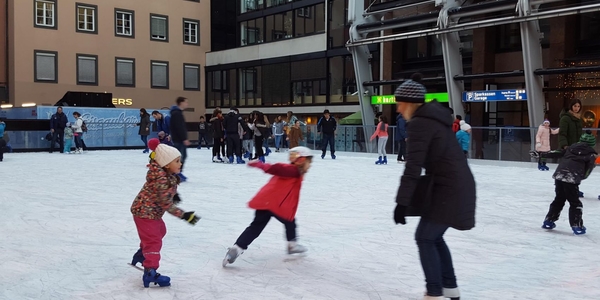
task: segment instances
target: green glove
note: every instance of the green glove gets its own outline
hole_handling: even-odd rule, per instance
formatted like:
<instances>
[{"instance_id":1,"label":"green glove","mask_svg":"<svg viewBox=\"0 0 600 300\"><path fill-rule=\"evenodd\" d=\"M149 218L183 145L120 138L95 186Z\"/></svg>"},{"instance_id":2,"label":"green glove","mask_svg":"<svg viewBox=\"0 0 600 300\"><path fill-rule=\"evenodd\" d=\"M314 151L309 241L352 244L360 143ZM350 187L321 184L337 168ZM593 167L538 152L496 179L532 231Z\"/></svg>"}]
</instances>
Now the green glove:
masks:
<instances>
[{"instance_id":1,"label":"green glove","mask_svg":"<svg viewBox=\"0 0 600 300\"><path fill-rule=\"evenodd\" d=\"M195 225L201 217L196 216L194 211L190 211L192 212L186 212L182 215L181 219L182 219L191 224L191 225Z\"/></svg>"}]
</instances>

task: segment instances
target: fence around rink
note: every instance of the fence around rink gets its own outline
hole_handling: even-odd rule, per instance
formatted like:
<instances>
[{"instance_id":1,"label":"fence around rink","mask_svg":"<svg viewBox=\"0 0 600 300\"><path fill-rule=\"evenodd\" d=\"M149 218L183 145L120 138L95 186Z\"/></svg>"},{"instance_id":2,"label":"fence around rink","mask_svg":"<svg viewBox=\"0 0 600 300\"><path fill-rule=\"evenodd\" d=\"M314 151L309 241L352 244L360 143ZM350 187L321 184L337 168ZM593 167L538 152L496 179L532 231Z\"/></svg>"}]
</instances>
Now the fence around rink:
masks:
<instances>
[{"instance_id":1,"label":"fence around rink","mask_svg":"<svg viewBox=\"0 0 600 300\"><path fill-rule=\"evenodd\" d=\"M514 161L532 161L529 152L535 142L535 138L538 128L518 127L472 127L470 150L470 158L479 159ZM84 134L83 138L88 148L97 149L109 149L142 148L143 144L138 133L139 126L129 123L86 123L88 127L88 132ZM365 140L364 132L371 133L375 131L375 126L338 126L335 141L336 151L367 153L376 153L375 141ZM10 120L7 120L7 132L13 151L42 151L48 149L51 143L44 138L50 131L10 131ZM317 133L316 125L301 126L304 138L300 144L316 150L321 149L321 135ZM398 145L396 138L396 126L389 126L388 130L389 138L387 146L387 151L389 156L397 155ZM198 134L196 126L188 126L188 136L193 143L197 144ZM552 150L558 148L558 135L551 135ZM269 139L268 143L270 147L274 147L274 139ZM590 129L597 137L599 129ZM207 138L211 147L212 137L209 133ZM157 132L151 132L149 138L156 137ZM387 159L393 161L393 156ZM600 150L597 145L596 150Z\"/></svg>"}]
</instances>

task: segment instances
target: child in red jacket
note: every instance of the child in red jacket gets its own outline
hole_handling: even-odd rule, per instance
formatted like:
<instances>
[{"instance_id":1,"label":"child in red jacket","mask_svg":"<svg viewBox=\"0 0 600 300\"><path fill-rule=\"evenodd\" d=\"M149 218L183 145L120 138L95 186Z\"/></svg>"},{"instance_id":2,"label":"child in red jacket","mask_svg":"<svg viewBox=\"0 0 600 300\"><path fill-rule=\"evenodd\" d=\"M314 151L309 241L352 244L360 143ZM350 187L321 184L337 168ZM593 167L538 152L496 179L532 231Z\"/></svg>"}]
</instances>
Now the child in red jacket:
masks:
<instances>
[{"instance_id":1,"label":"child in red jacket","mask_svg":"<svg viewBox=\"0 0 600 300\"><path fill-rule=\"evenodd\" d=\"M181 201L177 193L177 187L179 180L178 174L181 168L180 153L176 148L163 144L159 144L158 139L151 139L148 144L154 155L149 164L145 184L133 202L130 210L133 216L140 240L140 248L134 255L131 263L134 267L138 262L144 266L143 285L148 288L151 282L160 286L170 286L170 278L155 271L159 268L160 252L162 245L162 239L166 233L166 227L162 217L167 212L194 225L199 219L193 211L185 212L175 205Z\"/></svg>"},{"instance_id":2,"label":"child in red jacket","mask_svg":"<svg viewBox=\"0 0 600 300\"><path fill-rule=\"evenodd\" d=\"M223 267L234 262L261 233L273 216L286 227L286 235L288 243L288 254L302 253L308 251L305 247L296 243L296 232L295 215L298 207L300 191L304 174L307 172L310 167L313 157L310 149L300 146L289 150L289 154L290 164L278 163L273 165L256 160L249 162L249 166L262 169L266 173L274 175L271 179L254 197L249 203L249 207L256 210L254 220L238 238L233 247L229 248L223 263Z\"/></svg>"}]
</instances>

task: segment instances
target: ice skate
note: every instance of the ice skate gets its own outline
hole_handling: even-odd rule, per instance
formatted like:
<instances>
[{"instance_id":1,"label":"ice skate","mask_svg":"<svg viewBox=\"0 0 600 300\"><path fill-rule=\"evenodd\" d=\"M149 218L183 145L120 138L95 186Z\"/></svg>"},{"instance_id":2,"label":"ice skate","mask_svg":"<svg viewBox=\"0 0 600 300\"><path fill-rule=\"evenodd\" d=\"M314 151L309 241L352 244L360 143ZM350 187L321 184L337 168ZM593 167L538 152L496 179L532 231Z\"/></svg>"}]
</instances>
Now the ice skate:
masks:
<instances>
[{"instance_id":1,"label":"ice skate","mask_svg":"<svg viewBox=\"0 0 600 300\"><path fill-rule=\"evenodd\" d=\"M387 165L387 156L383 156L383 159L382 164Z\"/></svg>"},{"instance_id":2,"label":"ice skate","mask_svg":"<svg viewBox=\"0 0 600 300\"><path fill-rule=\"evenodd\" d=\"M223 159L219 156L214 156L212 161L215 163L222 163L224 162Z\"/></svg>"},{"instance_id":3,"label":"ice skate","mask_svg":"<svg viewBox=\"0 0 600 300\"><path fill-rule=\"evenodd\" d=\"M231 156L229 158L228 156L228 161L226 161L230 164L233 164L234 160L234 158L235 157Z\"/></svg>"},{"instance_id":4,"label":"ice skate","mask_svg":"<svg viewBox=\"0 0 600 300\"><path fill-rule=\"evenodd\" d=\"M554 221L546 220L543 223L542 228L545 229L553 229L557 226L556 225Z\"/></svg>"},{"instance_id":5,"label":"ice skate","mask_svg":"<svg viewBox=\"0 0 600 300\"><path fill-rule=\"evenodd\" d=\"M379 165L383 163L382 158L382 156L379 156L377 161L374 163L377 165Z\"/></svg>"},{"instance_id":6,"label":"ice skate","mask_svg":"<svg viewBox=\"0 0 600 300\"><path fill-rule=\"evenodd\" d=\"M260 156L259 155L258 160L264 163L266 162L265 157L264 156Z\"/></svg>"},{"instance_id":7,"label":"ice skate","mask_svg":"<svg viewBox=\"0 0 600 300\"><path fill-rule=\"evenodd\" d=\"M331 157L334 161L336 159L336 155L332 154L331 153Z\"/></svg>"},{"instance_id":8,"label":"ice skate","mask_svg":"<svg viewBox=\"0 0 600 300\"><path fill-rule=\"evenodd\" d=\"M233 245L232 247L228 248L228 251L222 263L223 268L224 267L228 264L231 264L235 262L235 261L244 251L242 248L237 245Z\"/></svg>"},{"instance_id":9,"label":"ice skate","mask_svg":"<svg viewBox=\"0 0 600 300\"><path fill-rule=\"evenodd\" d=\"M452 300L460 300L460 293L458 287L454 288L443 288L443 297L448 298L449 298Z\"/></svg>"},{"instance_id":10,"label":"ice skate","mask_svg":"<svg viewBox=\"0 0 600 300\"><path fill-rule=\"evenodd\" d=\"M586 233L586 227L582 226L572 226L572 229L575 235L581 235Z\"/></svg>"},{"instance_id":11,"label":"ice skate","mask_svg":"<svg viewBox=\"0 0 600 300\"><path fill-rule=\"evenodd\" d=\"M289 242L288 243L288 254L294 254L303 253L307 251L307 248L301 245L297 244L297 242L293 241Z\"/></svg>"},{"instance_id":12,"label":"ice skate","mask_svg":"<svg viewBox=\"0 0 600 300\"><path fill-rule=\"evenodd\" d=\"M132 259L131 265L136 266L139 262L142 266L145 259L142 252L142 251L141 247L134 255Z\"/></svg>"},{"instance_id":13,"label":"ice skate","mask_svg":"<svg viewBox=\"0 0 600 300\"><path fill-rule=\"evenodd\" d=\"M246 163L242 158L238 156L236 162L238 164L244 164Z\"/></svg>"},{"instance_id":14,"label":"ice skate","mask_svg":"<svg viewBox=\"0 0 600 300\"><path fill-rule=\"evenodd\" d=\"M152 284L152 281L155 285L159 285L161 287L170 286L170 277L161 275L160 273L157 273L155 269L145 269L144 272L143 278L143 283L145 288L148 288L151 282Z\"/></svg>"},{"instance_id":15,"label":"ice skate","mask_svg":"<svg viewBox=\"0 0 600 300\"><path fill-rule=\"evenodd\" d=\"M580 191L578 193L578 197L580 198L584 198L584 193Z\"/></svg>"}]
</instances>

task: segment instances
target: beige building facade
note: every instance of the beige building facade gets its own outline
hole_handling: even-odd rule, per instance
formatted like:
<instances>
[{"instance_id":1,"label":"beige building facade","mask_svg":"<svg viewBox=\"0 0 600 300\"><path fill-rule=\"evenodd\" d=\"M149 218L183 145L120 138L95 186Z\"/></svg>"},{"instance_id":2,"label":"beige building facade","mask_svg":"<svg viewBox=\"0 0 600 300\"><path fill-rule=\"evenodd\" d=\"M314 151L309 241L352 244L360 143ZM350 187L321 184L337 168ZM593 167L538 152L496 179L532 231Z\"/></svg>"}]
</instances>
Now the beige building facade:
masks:
<instances>
[{"instance_id":1,"label":"beige building facade","mask_svg":"<svg viewBox=\"0 0 600 300\"><path fill-rule=\"evenodd\" d=\"M2 106L53 105L68 92L111 93L114 106L121 107L156 109L171 106L179 95L188 98L193 112L185 113L194 119L203 114L205 109L204 79L205 53L210 51L210 1L170 0L81 0L0 0L0 14L9 18L7 24L0 25L0 39L4 34L9 38L0 40L0 68L0 87L5 86L6 91Z\"/></svg>"}]
</instances>

